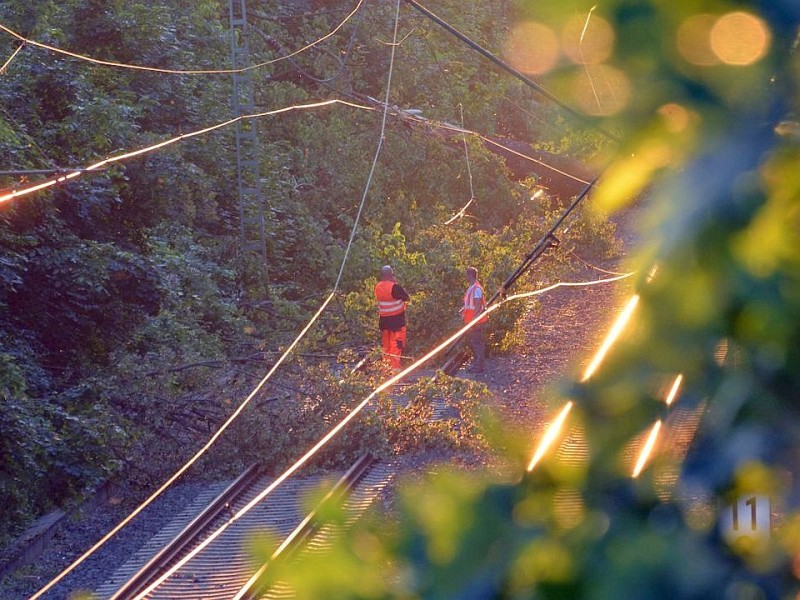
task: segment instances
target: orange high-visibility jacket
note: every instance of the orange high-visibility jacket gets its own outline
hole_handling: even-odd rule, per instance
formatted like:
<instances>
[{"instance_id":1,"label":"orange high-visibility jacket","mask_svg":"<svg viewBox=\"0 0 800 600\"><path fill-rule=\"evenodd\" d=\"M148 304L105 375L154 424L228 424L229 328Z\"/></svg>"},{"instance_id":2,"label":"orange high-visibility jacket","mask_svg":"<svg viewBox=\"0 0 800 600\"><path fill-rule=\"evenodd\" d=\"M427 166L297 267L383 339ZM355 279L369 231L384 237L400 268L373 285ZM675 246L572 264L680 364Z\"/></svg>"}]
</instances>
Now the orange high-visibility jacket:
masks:
<instances>
[{"instance_id":1,"label":"orange high-visibility jacket","mask_svg":"<svg viewBox=\"0 0 800 600\"><path fill-rule=\"evenodd\" d=\"M464 297L464 305L462 314L464 323L470 323L475 317L476 313L475 290L480 288L484 305L486 301L481 284L477 281L468 287ZM487 317L483 316L480 320L481 324L487 322Z\"/></svg>"},{"instance_id":2,"label":"orange high-visibility jacket","mask_svg":"<svg viewBox=\"0 0 800 600\"><path fill-rule=\"evenodd\" d=\"M378 305L379 316L384 317L398 315L405 311L405 301L392 297L392 289L396 284L391 281L379 281L375 287L375 295Z\"/></svg>"}]
</instances>

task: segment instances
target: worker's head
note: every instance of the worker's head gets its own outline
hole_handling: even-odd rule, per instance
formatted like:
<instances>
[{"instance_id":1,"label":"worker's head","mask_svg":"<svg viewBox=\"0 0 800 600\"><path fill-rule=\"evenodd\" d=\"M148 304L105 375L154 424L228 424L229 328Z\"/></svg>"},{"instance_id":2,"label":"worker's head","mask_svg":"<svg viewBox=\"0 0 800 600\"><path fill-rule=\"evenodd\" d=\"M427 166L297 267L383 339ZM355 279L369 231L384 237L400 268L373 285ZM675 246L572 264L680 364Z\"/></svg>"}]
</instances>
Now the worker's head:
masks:
<instances>
[{"instance_id":1,"label":"worker's head","mask_svg":"<svg viewBox=\"0 0 800 600\"><path fill-rule=\"evenodd\" d=\"M393 280L394 275L393 274L393 270L391 266L386 265L381 268L380 273L380 279L384 281L388 281Z\"/></svg>"},{"instance_id":2,"label":"worker's head","mask_svg":"<svg viewBox=\"0 0 800 600\"><path fill-rule=\"evenodd\" d=\"M469 266L465 272L467 280L471 283L477 281L478 276L478 272L475 267Z\"/></svg>"}]
</instances>

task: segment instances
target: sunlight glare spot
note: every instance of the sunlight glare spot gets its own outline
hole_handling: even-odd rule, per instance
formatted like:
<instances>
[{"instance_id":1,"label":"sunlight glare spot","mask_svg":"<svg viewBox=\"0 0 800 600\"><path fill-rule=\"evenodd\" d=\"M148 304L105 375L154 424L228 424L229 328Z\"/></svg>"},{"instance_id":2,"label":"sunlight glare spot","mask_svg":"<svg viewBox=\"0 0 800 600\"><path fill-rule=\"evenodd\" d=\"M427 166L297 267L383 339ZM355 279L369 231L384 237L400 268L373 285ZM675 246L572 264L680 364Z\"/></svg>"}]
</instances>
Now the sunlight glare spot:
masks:
<instances>
[{"instance_id":1,"label":"sunlight glare spot","mask_svg":"<svg viewBox=\"0 0 800 600\"><path fill-rule=\"evenodd\" d=\"M679 104L673 103L669 103L660 107L657 112L662 119L666 127L670 132L677 133L687 130L690 123L690 114L688 110Z\"/></svg>"},{"instance_id":2,"label":"sunlight glare spot","mask_svg":"<svg viewBox=\"0 0 800 600\"><path fill-rule=\"evenodd\" d=\"M759 18L754 15L744 12L731 12L719 18L714 25L710 33L710 46L715 55L724 63L729 65L744 66L752 64L761 59L766 53L770 43L770 32L766 24Z\"/></svg>"},{"instance_id":3,"label":"sunlight glare spot","mask_svg":"<svg viewBox=\"0 0 800 600\"><path fill-rule=\"evenodd\" d=\"M651 454L663 422L659 419L653 426L643 447L632 474L632 478L637 478L641 473L645 465Z\"/></svg>"},{"instance_id":4,"label":"sunlight glare spot","mask_svg":"<svg viewBox=\"0 0 800 600\"><path fill-rule=\"evenodd\" d=\"M679 374L675 379L671 388L668 394L665 399L665 402L667 406L671 405L677 395L683 380L683 375Z\"/></svg>"},{"instance_id":5,"label":"sunlight glare spot","mask_svg":"<svg viewBox=\"0 0 800 600\"><path fill-rule=\"evenodd\" d=\"M716 17L709 14L697 14L683 21L677 31L676 41L678 51L688 62L700 66L710 66L719 64L719 60L712 49L710 41L711 31L716 22Z\"/></svg>"},{"instance_id":6,"label":"sunlight glare spot","mask_svg":"<svg viewBox=\"0 0 800 600\"><path fill-rule=\"evenodd\" d=\"M571 61L577 64L595 65L603 62L609 58L612 53L615 41L615 33L609 22L601 17L594 15L588 20L580 15L576 15L566 23L562 35L562 42L564 51Z\"/></svg>"},{"instance_id":7,"label":"sunlight glare spot","mask_svg":"<svg viewBox=\"0 0 800 600\"><path fill-rule=\"evenodd\" d=\"M505 45L505 53L510 64L515 68L524 73L537 75L546 73L554 67L558 59L560 51L557 36L548 26L532 21L527 21L515 27Z\"/></svg>"},{"instance_id":8,"label":"sunlight glare spot","mask_svg":"<svg viewBox=\"0 0 800 600\"><path fill-rule=\"evenodd\" d=\"M595 372L603 360L608 351L615 342L629 321L638 303L640 297L638 294L633 296L618 317L605 339L603 343L586 369L580 382L586 382Z\"/></svg>"},{"instance_id":9,"label":"sunlight glare spot","mask_svg":"<svg viewBox=\"0 0 800 600\"><path fill-rule=\"evenodd\" d=\"M551 423L538 447L527 468L528 473L532 471L553 443L560 432L567 417L574 403L570 400L563 408L555 420Z\"/></svg>"}]
</instances>

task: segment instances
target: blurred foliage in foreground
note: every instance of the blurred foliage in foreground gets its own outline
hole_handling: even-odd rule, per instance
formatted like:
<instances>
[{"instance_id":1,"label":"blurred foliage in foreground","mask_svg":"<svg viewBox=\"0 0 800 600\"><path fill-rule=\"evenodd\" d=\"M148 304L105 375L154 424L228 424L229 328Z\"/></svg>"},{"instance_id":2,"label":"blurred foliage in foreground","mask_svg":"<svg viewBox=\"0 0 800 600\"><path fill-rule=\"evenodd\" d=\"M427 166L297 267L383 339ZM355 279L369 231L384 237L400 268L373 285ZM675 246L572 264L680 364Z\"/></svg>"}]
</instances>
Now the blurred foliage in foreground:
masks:
<instances>
[{"instance_id":1,"label":"blurred foliage in foreground","mask_svg":"<svg viewBox=\"0 0 800 600\"><path fill-rule=\"evenodd\" d=\"M646 215L641 227L648 242L636 266L643 275L631 335L620 343L588 382L564 384L554 398L553 413L569 398L576 403L566 425L583 436L589 459L581 466L561 464L550 454L527 475L522 464L516 476L500 482L449 474L404 491L397 522L357 527L331 556L301 562L297 571L277 564L272 574L290 580L301 598L691 598L795 598L800 588L800 460L800 143L797 36L800 8L795 0L686 2L611 0L596 7L581 1L539 2L518 0L520 31L537 31L536 47L525 48L525 36L511 31L505 54L574 104L603 118L604 127L624 134L593 201L608 210L623 206L639 195L646 195ZM631 478L629 442L673 411L702 411L698 432L684 460L656 451L640 477ZM751 499L764 496L772 502L772 531L726 538L718 520L736 500L744 500L737 524L755 525L756 507ZM669 410L664 404L663 383L683 374L679 397ZM659 269L650 283L644 277L655 263Z\"/></svg>"}]
</instances>

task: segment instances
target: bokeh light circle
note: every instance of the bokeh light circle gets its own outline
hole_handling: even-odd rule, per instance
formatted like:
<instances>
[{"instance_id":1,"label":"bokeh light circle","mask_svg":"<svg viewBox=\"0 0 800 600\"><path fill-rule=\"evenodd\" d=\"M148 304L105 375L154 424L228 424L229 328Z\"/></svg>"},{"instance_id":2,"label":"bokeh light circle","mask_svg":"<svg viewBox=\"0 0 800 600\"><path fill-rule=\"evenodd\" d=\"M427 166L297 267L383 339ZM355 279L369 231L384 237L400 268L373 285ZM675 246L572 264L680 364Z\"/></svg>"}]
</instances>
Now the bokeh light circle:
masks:
<instances>
[{"instance_id":1,"label":"bokeh light circle","mask_svg":"<svg viewBox=\"0 0 800 600\"><path fill-rule=\"evenodd\" d=\"M631 94L631 83L627 76L619 69L606 65L586 65L585 69L575 75L572 84L572 95L576 104L587 114L598 116L608 116L616 113L627 107Z\"/></svg>"},{"instance_id":2,"label":"bokeh light circle","mask_svg":"<svg viewBox=\"0 0 800 600\"><path fill-rule=\"evenodd\" d=\"M661 106L657 112L662 119L667 130L674 133L679 133L685 131L689 127L691 120L691 114L686 108L676 103L670 103Z\"/></svg>"},{"instance_id":3,"label":"bokeh light circle","mask_svg":"<svg viewBox=\"0 0 800 600\"><path fill-rule=\"evenodd\" d=\"M554 67L560 55L559 41L552 29L538 22L528 21L516 26L510 35L505 45L505 53L507 61L515 68L524 73L537 75L546 73Z\"/></svg>"},{"instance_id":4,"label":"bokeh light circle","mask_svg":"<svg viewBox=\"0 0 800 600\"><path fill-rule=\"evenodd\" d=\"M607 60L612 55L615 39L615 33L609 22L601 17L593 15L589 17L576 16L569 20L562 31L562 43L565 54L576 64L598 64Z\"/></svg>"},{"instance_id":5,"label":"bokeh light circle","mask_svg":"<svg viewBox=\"0 0 800 600\"><path fill-rule=\"evenodd\" d=\"M712 49L710 43L711 31L718 19L713 15L707 14L697 14L683 21L677 31L676 41L678 51L683 58L693 64L701 66L717 65L720 61Z\"/></svg>"},{"instance_id":6,"label":"bokeh light circle","mask_svg":"<svg viewBox=\"0 0 800 600\"><path fill-rule=\"evenodd\" d=\"M734 12L723 15L716 21L710 32L710 46L717 58L722 62L729 65L746 66L754 63L763 58L769 48L771 36L769 29L763 20L756 16L745 12Z\"/></svg>"}]
</instances>

